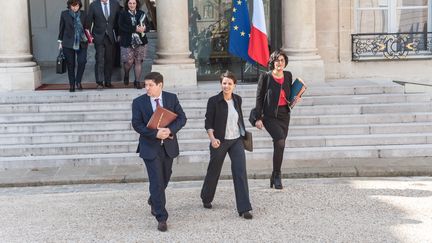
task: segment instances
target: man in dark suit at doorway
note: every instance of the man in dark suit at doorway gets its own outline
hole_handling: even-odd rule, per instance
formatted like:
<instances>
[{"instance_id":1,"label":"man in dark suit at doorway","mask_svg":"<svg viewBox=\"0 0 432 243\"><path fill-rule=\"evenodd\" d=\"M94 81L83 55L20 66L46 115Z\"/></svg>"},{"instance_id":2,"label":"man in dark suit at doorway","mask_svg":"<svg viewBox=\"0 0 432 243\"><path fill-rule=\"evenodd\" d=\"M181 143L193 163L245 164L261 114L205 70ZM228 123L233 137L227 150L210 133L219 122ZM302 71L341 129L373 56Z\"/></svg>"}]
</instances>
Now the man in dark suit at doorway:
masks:
<instances>
[{"instance_id":1,"label":"man in dark suit at doorway","mask_svg":"<svg viewBox=\"0 0 432 243\"><path fill-rule=\"evenodd\" d=\"M112 88L111 80L113 64L114 45L116 41L118 15L120 10L120 6L117 0L95 0L90 4L88 12L87 25L88 29L92 28L92 32L94 39L94 43L96 51L95 76L98 90L104 87Z\"/></svg>"},{"instance_id":2,"label":"man in dark suit at doorway","mask_svg":"<svg viewBox=\"0 0 432 243\"><path fill-rule=\"evenodd\" d=\"M145 87L147 93L133 100L132 107L132 125L136 132L140 134L138 149L139 155L144 161L148 173L150 196L148 203L151 207L151 214L156 217L158 224L157 230L161 231L167 231L167 223L168 213L165 207L166 203L165 190L171 177L173 159L179 155L179 148L176 134L186 123L187 119L176 95L162 90L163 88L163 76L157 72L151 72L144 77ZM161 106L177 114L177 118L165 128L151 129L146 127L157 106Z\"/></svg>"}]
</instances>

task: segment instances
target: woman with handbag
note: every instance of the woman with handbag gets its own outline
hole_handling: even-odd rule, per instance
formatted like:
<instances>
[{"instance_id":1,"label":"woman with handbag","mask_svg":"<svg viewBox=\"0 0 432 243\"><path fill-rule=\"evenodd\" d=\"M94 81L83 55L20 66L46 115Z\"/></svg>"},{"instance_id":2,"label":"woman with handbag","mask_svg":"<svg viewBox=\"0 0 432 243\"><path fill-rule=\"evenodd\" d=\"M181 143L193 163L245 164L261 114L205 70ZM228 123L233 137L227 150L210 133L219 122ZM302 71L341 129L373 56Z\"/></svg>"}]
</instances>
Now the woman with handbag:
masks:
<instances>
[{"instance_id":1,"label":"woman with handbag","mask_svg":"<svg viewBox=\"0 0 432 243\"><path fill-rule=\"evenodd\" d=\"M82 90L82 86L81 83L87 60L87 54L88 40L84 32L84 27L86 17L85 12L81 10L82 6L82 2L79 0L67 0L67 10L62 11L60 18L58 41L59 47L63 52L67 66L69 83L70 87L69 91L74 93L76 85L77 90ZM77 62L77 70L75 75L75 62Z\"/></svg>"},{"instance_id":2,"label":"woman with handbag","mask_svg":"<svg viewBox=\"0 0 432 243\"><path fill-rule=\"evenodd\" d=\"M126 8L120 13L119 20L119 25L121 60L123 62L124 70L124 84L129 86L129 72L133 65L134 69L135 78L134 82L134 87L138 89L142 88L140 84L142 65L146 51L146 45L148 41L145 33L149 31L150 25L145 13L140 8L141 5L139 0L125 0L124 7Z\"/></svg>"},{"instance_id":3,"label":"woman with handbag","mask_svg":"<svg viewBox=\"0 0 432 243\"><path fill-rule=\"evenodd\" d=\"M227 71L220 76L220 82L222 91L218 94L209 98L205 116L205 126L210 142L210 160L201 193L201 197L204 208L212 209L212 204L223 163L227 153L229 154L231 161L231 167L234 184L237 210L240 216L246 219L252 219L252 215L250 212L252 209L249 198L249 193L246 168L246 161L243 142L243 137L245 134L245 128L241 106L242 100L240 96L233 93L237 81L233 73Z\"/></svg>"},{"instance_id":4,"label":"woman with handbag","mask_svg":"<svg viewBox=\"0 0 432 243\"><path fill-rule=\"evenodd\" d=\"M290 104L288 100L292 83L292 73L284 70L288 63L288 58L286 54L280 51L274 51L270 56L268 67L270 71L260 75L257 88L255 114L251 113L255 121L253 125L259 129L265 128L272 138L273 142L273 169L270 181L270 186L272 189L274 184L275 189L283 189L281 178L281 168L285 146L285 142L288 132L290 117ZM298 102L299 98L295 101Z\"/></svg>"}]
</instances>

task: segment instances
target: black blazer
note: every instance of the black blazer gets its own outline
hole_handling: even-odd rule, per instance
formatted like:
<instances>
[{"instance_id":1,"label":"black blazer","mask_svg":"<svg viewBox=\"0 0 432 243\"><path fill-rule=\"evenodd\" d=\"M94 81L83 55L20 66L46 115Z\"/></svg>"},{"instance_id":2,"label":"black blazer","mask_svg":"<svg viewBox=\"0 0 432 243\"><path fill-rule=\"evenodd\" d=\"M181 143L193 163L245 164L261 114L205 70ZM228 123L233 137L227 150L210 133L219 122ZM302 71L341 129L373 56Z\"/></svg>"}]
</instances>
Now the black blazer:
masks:
<instances>
[{"instance_id":1,"label":"black blazer","mask_svg":"<svg viewBox=\"0 0 432 243\"><path fill-rule=\"evenodd\" d=\"M62 46L65 47L69 48L73 48L75 32L74 29L74 22L73 18L69 13L70 10L63 10L60 16L59 32L58 39L62 41ZM84 29L85 27L86 19L86 15L84 11L80 10L80 20L83 27ZM80 42L80 48L87 48L88 44L87 42Z\"/></svg>"},{"instance_id":2,"label":"black blazer","mask_svg":"<svg viewBox=\"0 0 432 243\"><path fill-rule=\"evenodd\" d=\"M153 113L150 97L146 94L134 99L132 105L132 125L135 131L140 134L139 143L137 150L139 153L141 158L146 159L153 159L156 157L160 147L161 141L160 139L156 138L157 130L155 129L150 129L146 127ZM186 123L187 119L176 95L175 94L163 91L162 94L162 99L163 107L176 113L179 116L168 126L174 139L165 139L163 143L167 154L171 159L179 155L179 148L176 134Z\"/></svg>"},{"instance_id":3,"label":"black blazer","mask_svg":"<svg viewBox=\"0 0 432 243\"><path fill-rule=\"evenodd\" d=\"M205 117L205 130L212 129L215 131L213 133L215 137L221 141L225 141L225 132L227 123L228 113L228 105L224 99L222 90L218 95L209 98L207 103L207 107ZM240 96L232 93L234 106L239 116L238 125L239 125L240 135L243 136L245 135L245 128L241 106L242 104L242 99Z\"/></svg>"},{"instance_id":4,"label":"black blazer","mask_svg":"<svg viewBox=\"0 0 432 243\"><path fill-rule=\"evenodd\" d=\"M131 16L127 10L122 10L120 13L119 17L119 21L118 23L119 27L120 41L120 46L125 47L130 47L131 45L131 36L133 33L137 33L136 30L136 25L132 25L132 23ZM142 12L144 11L138 10L136 16L135 14L136 23L139 24L139 19L146 13ZM144 19L144 24L146 28L145 33L147 33L150 29L150 25L146 15ZM138 33L143 44L144 45L148 43L147 36L142 37L140 32Z\"/></svg>"},{"instance_id":5,"label":"black blazer","mask_svg":"<svg viewBox=\"0 0 432 243\"><path fill-rule=\"evenodd\" d=\"M91 29L94 39L94 44L102 44L106 33L110 40L114 44L116 37L114 37L114 30L116 33L118 36L118 27L117 23L118 19L118 15L120 10L120 6L117 0L109 0L110 14L108 20L105 18L102 7L102 4L100 0L96 0L90 4L87 17L87 21L86 28Z\"/></svg>"},{"instance_id":6,"label":"black blazer","mask_svg":"<svg viewBox=\"0 0 432 243\"><path fill-rule=\"evenodd\" d=\"M262 119L263 115L264 116L276 117L281 88L285 91L286 96L289 97L292 84L292 74L288 71L284 71L284 81L282 86L274 80L273 76L270 72L262 73L259 78L257 87L256 100L256 115L257 119Z\"/></svg>"}]
</instances>

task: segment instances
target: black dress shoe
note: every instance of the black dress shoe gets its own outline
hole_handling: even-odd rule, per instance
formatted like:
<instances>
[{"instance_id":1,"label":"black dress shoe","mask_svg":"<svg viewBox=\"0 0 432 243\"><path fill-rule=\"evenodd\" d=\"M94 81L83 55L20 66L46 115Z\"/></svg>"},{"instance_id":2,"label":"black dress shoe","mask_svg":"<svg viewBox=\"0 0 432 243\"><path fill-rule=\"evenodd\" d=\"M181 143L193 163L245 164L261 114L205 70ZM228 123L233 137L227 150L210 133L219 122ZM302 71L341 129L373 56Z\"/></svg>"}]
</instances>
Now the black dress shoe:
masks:
<instances>
[{"instance_id":1,"label":"black dress shoe","mask_svg":"<svg viewBox=\"0 0 432 243\"><path fill-rule=\"evenodd\" d=\"M77 83L76 86L77 90L82 91L83 89L81 83Z\"/></svg>"},{"instance_id":2,"label":"black dress shoe","mask_svg":"<svg viewBox=\"0 0 432 243\"><path fill-rule=\"evenodd\" d=\"M70 85L69 93L70 92L75 92L75 86L74 85Z\"/></svg>"},{"instance_id":3,"label":"black dress shoe","mask_svg":"<svg viewBox=\"0 0 432 243\"><path fill-rule=\"evenodd\" d=\"M162 221L158 222L158 224L157 229L162 232L168 231L167 230L167 225L166 221Z\"/></svg>"},{"instance_id":4,"label":"black dress shoe","mask_svg":"<svg viewBox=\"0 0 432 243\"><path fill-rule=\"evenodd\" d=\"M112 84L110 83L105 83L105 87L108 88L113 88Z\"/></svg>"},{"instance_id":5,"label":"black dress shoe","mask_svg":"<svg viewBox=\"0 0 432 243\"><path fill-rule=\"evenodd\" d=\"M203 207L209 209L213 208L212 207L212 204L210 203L203 203Z\"/></svg>"},{"instance_id":6,"label":"black dress shoe","mask_svg":"<svg viewBox=\"0 0 432 243\"><path fill-rule=\"evenodd\" d=\"M253 218L252 214L248 211L241 213L239 213L239 216L244 218L247 219L252 219Z\"/></svg>"},{"instance_id":7,"label":"black dress shoe","mask_svg":"<svg viewBox=\"0 0 432 243\"><path fill-rule=\"evenodd\" d=\"M140 82L136 81L134 81L134 88L138 89L142 89L141 84L140 86Z\"/></svg>"},{"instance_id":8,"label":"black dress shoe","mask_svg":"<svg viewBox=\"0 0 432 243\"><path fill-rule=\"evenodd\" d=\"M125 74L123 81L124 81L124 85L128 86L129 84L129 76L126 76Z\"/></svg>"},{"instance_id":9,"label":"black dress shoe","mask_svg":"<svg viewBox=\"0 0 432 243\"><path fill-rule=\"evenodd\" d=\"M97 83L96 89L100 90L104 89L103 83Z\"/></svg>"}]
</instances>

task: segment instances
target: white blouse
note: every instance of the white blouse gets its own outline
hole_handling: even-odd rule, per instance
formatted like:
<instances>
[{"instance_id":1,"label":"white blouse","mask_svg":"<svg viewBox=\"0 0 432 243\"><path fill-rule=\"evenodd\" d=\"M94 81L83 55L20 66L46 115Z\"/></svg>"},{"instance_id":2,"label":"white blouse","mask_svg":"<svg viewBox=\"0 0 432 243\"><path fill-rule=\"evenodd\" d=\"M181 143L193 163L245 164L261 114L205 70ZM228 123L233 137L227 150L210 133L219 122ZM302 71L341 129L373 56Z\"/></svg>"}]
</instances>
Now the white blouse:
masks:
<instances>
[{"instance_id":1,"label":"white blouse","mask_svg":"<svg viewBox=\"0 0 432 243\"><path fill-rule=\"evenodd\" d=\"M228 113L226 127L225 135L225 139L229 140L234 139L238 139L236 138L240 137L240 132L239 128L238 123L239 116L234 106L234 103L232 99L230 100L226 100L226 101L228 105Z\"/></svg>"}]
</instances>

